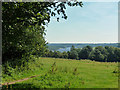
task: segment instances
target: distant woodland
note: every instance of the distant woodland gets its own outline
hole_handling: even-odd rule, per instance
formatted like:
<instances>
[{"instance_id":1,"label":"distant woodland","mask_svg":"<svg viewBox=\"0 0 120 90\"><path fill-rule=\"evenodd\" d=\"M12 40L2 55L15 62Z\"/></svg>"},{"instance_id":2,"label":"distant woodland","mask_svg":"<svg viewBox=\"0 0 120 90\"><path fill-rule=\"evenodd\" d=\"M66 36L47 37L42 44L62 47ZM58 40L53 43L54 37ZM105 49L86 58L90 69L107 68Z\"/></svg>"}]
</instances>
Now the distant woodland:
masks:
<instances>
[{"instance_id":1,"label":"distant woodland","mask_svg":"<svg viewBox=\"0 0 120 90\"><path fill-rule=\"evenodd\" d=\"M87 59L103 62L119 62L120 58L120 48L109 46L104 46L106 47L100 46L93 48L90 46L86 46L81 49L82 48L76 48L73 46L72 46L70 51L65 52L67 51L62 52L58 51L47 50L44 56L44 57L48 57L61 58L74 59L78 60L83 59Z\"/></svg>"}]
</instances>

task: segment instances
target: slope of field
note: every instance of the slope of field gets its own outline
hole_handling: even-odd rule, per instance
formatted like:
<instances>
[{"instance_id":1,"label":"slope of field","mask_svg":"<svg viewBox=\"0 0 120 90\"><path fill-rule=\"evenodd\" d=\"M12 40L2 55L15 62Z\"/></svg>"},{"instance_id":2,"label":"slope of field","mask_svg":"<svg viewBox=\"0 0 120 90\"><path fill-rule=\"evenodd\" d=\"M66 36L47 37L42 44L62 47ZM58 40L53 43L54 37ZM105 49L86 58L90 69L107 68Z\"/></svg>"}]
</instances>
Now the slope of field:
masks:
<instances>
[{"instance_id":1,"label":"slope of field","mask_svg":"<svg viewBox=\"0 0 120 90\"><path fill-rule=\"evenodd\" d=\"M98 62L87 60L74 60L68 59L70 60L64 59L46 58L37 58L34 60L31 61L33 62L28 62L28 67L30 64L31 69L29 70L22 71L22 72L18 74L17 71L13 73L13 76L4 77L6 76L4 74L3 83L17 80L17 79L24 78L29 76L38 75L37 77L31 78L25 81L19 82L16 83L8 86L3 86L3 88L9 87L10 88L48 88L118 88L118 75L115 73L117 69L117 63L112 62Z\"/></svg>"}]
</instances>

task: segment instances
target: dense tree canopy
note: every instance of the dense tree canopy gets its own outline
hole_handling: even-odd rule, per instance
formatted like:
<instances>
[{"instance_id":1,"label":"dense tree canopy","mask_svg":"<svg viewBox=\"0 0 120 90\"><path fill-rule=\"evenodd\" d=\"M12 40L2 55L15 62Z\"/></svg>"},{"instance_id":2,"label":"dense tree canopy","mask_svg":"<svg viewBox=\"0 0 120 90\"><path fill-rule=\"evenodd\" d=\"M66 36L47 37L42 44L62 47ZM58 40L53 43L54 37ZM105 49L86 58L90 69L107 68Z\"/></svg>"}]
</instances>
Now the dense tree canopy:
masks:
<instances>
[{"instance_id":1,"label":"dense tree canopy","mask_svg":"<svg viewBox=\"0 0 120 90\"><path fill-rule=\"evenodd\" d=\"M102 61L104 60L104 56L101 52L100 50L95 48L95 50L94 50L90 53L89 57L91 60Z\"/></svg>"},{"instance_id":2,"label":"dense tree canopy","mask_svg":"<svg viewBox=\"0 0 120 90\"><path fill-rule=\"evenodd\" d=\"M58 22L59 20L59 15L63 17L61 18L67 19L67 16L65 12L66 6L66 5L71 6L82 6L82 2L78 2L72 1L74 2L10 2L12 3L4 2L2 4L2 42L2 48L3 60L5 60L19 58L25 55L35 54L39 53L39 56L41 56L44 54L46 42L44 38L45 32L45 26L43 25L47 25L50 21L50 17L52 16L55 16Z\"/></svg>"},{"instance_id":3,"label":"dense tree canopy","mask_svg":"<svg viewBox=\"0 0 120 90\"><path fill-rule=\"evenodd\" d=\"M82 59L87 59L89 55L92 50L92 47L91 46L87 46L83 48L79 53L79 58Z\"/></svg>"}]
</instances>

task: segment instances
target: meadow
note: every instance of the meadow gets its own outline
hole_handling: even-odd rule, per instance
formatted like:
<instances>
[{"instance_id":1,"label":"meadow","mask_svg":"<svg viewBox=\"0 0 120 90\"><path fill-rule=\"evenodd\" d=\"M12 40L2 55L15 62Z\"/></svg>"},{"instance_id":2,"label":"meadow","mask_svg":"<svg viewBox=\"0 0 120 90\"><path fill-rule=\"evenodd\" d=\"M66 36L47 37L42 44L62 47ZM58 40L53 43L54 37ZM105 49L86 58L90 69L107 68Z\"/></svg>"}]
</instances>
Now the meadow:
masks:
<instances>
[{"instance_id":1,"label":"meadow","mask_svg":"<svg viewBox=\"0 0 120 90\"><path fill-rule=\"evenodd\" d=\"M1 6L2 12L2 27L2 67L2 76L0 71L0 77L2 77L2 82L0 82L0 89L2 83L3 89L10 88L118 88L118 63L120 59L120 48L118 48L118 43L97 43L99 44L91 43L81 43L86 41L109 42L116 42L116 40L111 41L110 38L106 38L107 31L106 34L101 33L101 30L106 30L106 28L99 25L98 22L92 23L88 20L92 20L91 17L83 17L82 13L86 15L86 11L87 13L93 16L97 16L96 12L91 12L90 7L92 10L91 5L93 5L96 10L91 11L101 11L96 7L101 5L96 3L83 5L83 2L74 0L72 2L68 1L64 2L39 2L31 3L33 2L27 3L22 2L17 4L16 1L11 3L7 2L2 2L2 8ZM76 8L72 10L80 13L78 17L73 14L71 17L75 18L75 20L71 19L72 23L70 26L66 21L62 26L58 26L59 21L62 23L60 19L68 20L69 21L68 17L73 7L80 7L81 9L80 11ZM55 21L52 17L56 17L55 18L57 22L53 22L54 29L50 27L50 22ZM88 33L91 27L96 30L93 34L92 31ZM53 37L53 39L46 36L46 35L50 36L47 31L51 31L50 37ZM100 15L97 19L100 21L103 19ZM106 13L107 17L110 13L106 11L102 11L104 12ZM87 30L88 35L81 30ZM111 31L113 27L109 27L108 31ZM56 42L57 44L54 43L48 44L52 41ZM66 35L70 35L70 38L66 38ZM93 38L87 38L90 34ZM108 10L105 8L99 8L103 10ZM109 22L102 23L107 26L106 23L111 23ZM65 43L57 43L61 41ZM68 29L70 32L65 31ZM78 26L76 22L80 24ZM86 26L90 26L90 28L86 27ZM60 29L60 32L56 31ZM81 37L81 35L84 36L86 37ZM103 7L107 5L106 3ZM75 24L76 26L71 26ZM71 43L66 43L69 42L70 40ZM107 11L111 11L111 9ZM73 30L72 32L69 30ZM104 37L100 37L104 35ZM80 43L76 43L79 41ZM85 9L81 8L84 7ZM116 6L111 6L114 7ZM110 20L112 19L107 19ZM84 22L85 19L85 24ZM103 20L106 21L108 20Z\"/></svg>"},{"instance_id":2,"label":"meadow","mask_svg":"<svg viewBox=\"0 0 120 90\"><path fill-rule=\"evenodd\" d=\"M3 72L2 76L3 76L2 80L2 84L7 83L21 79L23 79L31 76L35 76L37 77L30 78L27 80L20 82L16 82L15 84L7 85L3 85L3 89L6 88L118 88L118 72L117 74L118 67L118 63L116 62L99 62L88 60L76 60L72 59L46 58L41 57L39 58L33 57L27 62L23 62L20 67L16 65L14 68L10 67L11 64L9 62L6 64L8 69L7 69L9 73L5 74L4 71ZM5 70L5 67L2 69Z\"/></svg>"}]
</instances>

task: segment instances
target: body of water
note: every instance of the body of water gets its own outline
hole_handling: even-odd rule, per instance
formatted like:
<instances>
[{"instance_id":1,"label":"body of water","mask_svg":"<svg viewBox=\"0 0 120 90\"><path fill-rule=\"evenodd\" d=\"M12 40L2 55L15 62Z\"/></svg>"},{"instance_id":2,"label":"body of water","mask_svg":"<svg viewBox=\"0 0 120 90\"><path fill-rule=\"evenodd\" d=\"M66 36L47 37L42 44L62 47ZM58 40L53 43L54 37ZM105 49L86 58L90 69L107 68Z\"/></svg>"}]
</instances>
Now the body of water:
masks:
<instances>
[{"instance_id":1,"label":"body of water","mask_svg":"<svg viewBox=\"0 0 120 90\"><path fill-rule=\"evenodd\" d=\"M108 46L118 47L118 43L99 43L93 44L95 43L91 44L93 43L68 43L70 44L66 43L62 44L64 43L51 43L53 44L48 44L48 48L51 50L56 51L54 50L62 52L66 51L70 51L70 49L72 46L73 44L75 47L76 48L82 48L89 45L90 46L92 47L103 46L103 47Z\"/></svg>"}]
</instances>

